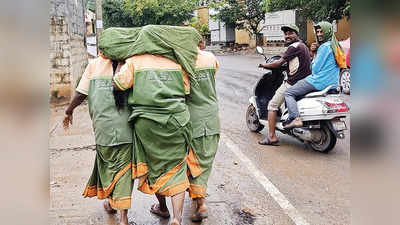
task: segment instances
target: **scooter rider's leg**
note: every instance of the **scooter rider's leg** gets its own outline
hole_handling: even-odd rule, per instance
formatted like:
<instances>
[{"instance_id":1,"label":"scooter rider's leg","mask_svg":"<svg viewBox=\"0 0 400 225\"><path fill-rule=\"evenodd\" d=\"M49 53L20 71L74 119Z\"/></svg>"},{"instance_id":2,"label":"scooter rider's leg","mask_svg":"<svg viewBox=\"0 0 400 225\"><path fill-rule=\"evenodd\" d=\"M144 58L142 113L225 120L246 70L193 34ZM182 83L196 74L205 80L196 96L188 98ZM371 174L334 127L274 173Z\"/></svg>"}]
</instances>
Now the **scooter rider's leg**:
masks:
<instances>
[{"instance_id":1,"label":"scooter rider's leg","mask_svg":"<svg viewBox=\"0 0 400 225\"><path fill-rule=\"evenodd\" d=\"M297 105L296 97L301 96L302 96L308 93L316 90L314 87L303 79L299 81L293 86L288 89L285 94L285 99L289 114L289 120L293 121L285 126L286 130L287 129L295 127L299 127L303 125L300 116Z\"/></svg>"},{"instance_id":2,"label":"scooter rider's leg","mask_svg":"<svg viewBox=\"0 0 400 225\"><path fill-rule=\"evenodd\" d=\"M278 138L276 136L275 130L277 114L277 111L273 110L269 110L268 113L268 128L269 126L268 137L271 142L279 141L278 140Z\"/></svg>"},{"instance_id":3,"label":"scooter rider's leg","mask_svg":"<svg viewBox=\"0 0 400 225\"><path fill-rule=\"evenodd\" d=\"M285 99L284 98L284 94L288 87L288 84L284 83L282 83L282 85L277 89L275 94L271 100L269 101L268 108L268 127L269 129L268 136L263 139L262 141L259 141L259 144L264 145L278 145L279 140L276 136L275 131L277 119L277 112L279 108L283 103Z\"/></svg>"},{"instance_id":4,"label":"scooter rider's leg","mask_svg":"<svg viewBox=\"0 0 400 225\"><path fill-rule=\"evenodd\" d=\"M292 120L297 117L299 117L299 113L297 107L296 95L298 92L297 90L299 86L297 85L301 83L301 81L299 81L299 82L290 88L285 92L285 100L289 115L288 119L291 120Z\"/></svg>"},{"instance_id":5,"label":"scooter rider's leg","mask_svg":"<svg viewBox=\"0 0 400 225\"><path fill-rule=\"evenodd\" d=\"M277 111L273 110L269 110L268 113L268 126L269 130L268 132L268 136L266 137L262 140L258 142L259 144L264 145L278 145L279 141L275 133L275 128L277 115Z\"/></svg>"}]
</instances>

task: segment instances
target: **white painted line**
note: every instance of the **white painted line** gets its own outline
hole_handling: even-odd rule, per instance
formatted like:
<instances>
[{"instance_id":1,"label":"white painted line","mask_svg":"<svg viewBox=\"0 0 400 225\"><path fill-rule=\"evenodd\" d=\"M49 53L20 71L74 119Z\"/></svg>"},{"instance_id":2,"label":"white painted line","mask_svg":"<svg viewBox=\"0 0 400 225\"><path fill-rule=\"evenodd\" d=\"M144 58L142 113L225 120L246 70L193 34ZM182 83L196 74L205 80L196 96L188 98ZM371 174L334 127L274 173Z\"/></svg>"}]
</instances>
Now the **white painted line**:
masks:
<instances>
[{"instance_id":1,"label":"white painted line","mask_svg":"<svg viewBox=\"0 0 400 225\"><path fill-rule=\"evenodd\" d=\"M221 139L227 146L246 166L252 174L256 179L279 205L282 209L291 219L296 225L310 225L304 218L280 191L276 187L260 170L256 168L249 158L242 153L234 142L229 138L221 133Z\"/></svg>"}]
</instances>

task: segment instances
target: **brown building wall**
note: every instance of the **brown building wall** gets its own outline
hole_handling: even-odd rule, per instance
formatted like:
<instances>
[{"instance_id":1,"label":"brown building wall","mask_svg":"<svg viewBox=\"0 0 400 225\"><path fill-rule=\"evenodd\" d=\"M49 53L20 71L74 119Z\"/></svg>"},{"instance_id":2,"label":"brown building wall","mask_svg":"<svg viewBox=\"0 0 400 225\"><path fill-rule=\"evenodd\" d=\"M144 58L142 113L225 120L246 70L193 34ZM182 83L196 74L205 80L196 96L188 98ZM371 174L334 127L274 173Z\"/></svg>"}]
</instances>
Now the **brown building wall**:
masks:
<instances>
[{"instance_id":1,"label":"brown building wall","mask_svg":"<svg viewBox=\"0 0 400 225\"><path fill-rule=\"evenodd\" d=\"M210 8L202 6L204 7L198 7L197 10L198 15L198 19L200 23L201 24L206 24L208 27L209 21L209 9Z\"/></svg>"},{"instance_id":2,"label":"brown building wall","mask_svg":"<svg viewBox=\"0 0 400 225\"><path fill-rule=\"evenodd\" d=\"M307 23L307 38L306 42L309 47L311 44L311 43L315 42L315 35L313 29L313 24L311 20L308 20Z\"/></svg>"},{"instance_id":3,"label":"brown building wall","mask_svg":"<svg viewBox=\"0 0 400 225\"><path fill-rule=\"evenodd\" d=\"M246 30L241 30L235 29L235 43L238 44L249 44L250 42L250 36L248 31Z\"/></svg>"},{"instance_id":4,"label":"brown building wall","mask_svg":"<svg viewBox=\"0 0 400 225\"><path fill-rule=\"evenodd\" d=\"M351 27L350 20L344 19L340 19L342 20L339 20L337 25L338 29L338 32L336 34L337 39L340 41L345 40L350 37L351 33Z\"/></svg>"},{"instance_id":5,"label":"brown building wall","mask_svg":"<svg viewBox=\"0 0 400 225\"><path fill-rule=\"evenodd\" d=\"M251 34L248 30L244 29L240 30L239 29L235 29L235 43L238 44L245 44L250 45L248 46L252 48L256 47L256 41L255 37L251 35ZM259 28L260 30L262 25L260 23ZM264 36L264 45L266 41L265 37Z\"/></svg>"}]
</instances>

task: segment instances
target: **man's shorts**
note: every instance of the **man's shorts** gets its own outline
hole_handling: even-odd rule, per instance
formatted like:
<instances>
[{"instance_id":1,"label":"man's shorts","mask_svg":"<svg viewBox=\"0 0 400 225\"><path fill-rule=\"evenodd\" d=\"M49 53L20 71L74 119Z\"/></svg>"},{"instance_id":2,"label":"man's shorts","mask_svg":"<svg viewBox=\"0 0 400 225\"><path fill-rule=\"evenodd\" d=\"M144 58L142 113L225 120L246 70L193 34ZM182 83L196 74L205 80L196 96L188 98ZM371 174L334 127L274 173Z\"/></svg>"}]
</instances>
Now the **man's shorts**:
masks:
<instances>
[{"instance_id":1,"label":"man's shorts","mask_svg":"<svg viewBox=\"0 0 400 225\"><path fill-rule=\"evenodd\" d=\"M282 84L277 90L275 94L271 100L269 102L268 106L268 110L277 111L278 111L279 107L283 104L284 100L285 100L284 95L287 89L291 87L291 85L286 82L283 82Z\"/></svg>"}]
</instances>

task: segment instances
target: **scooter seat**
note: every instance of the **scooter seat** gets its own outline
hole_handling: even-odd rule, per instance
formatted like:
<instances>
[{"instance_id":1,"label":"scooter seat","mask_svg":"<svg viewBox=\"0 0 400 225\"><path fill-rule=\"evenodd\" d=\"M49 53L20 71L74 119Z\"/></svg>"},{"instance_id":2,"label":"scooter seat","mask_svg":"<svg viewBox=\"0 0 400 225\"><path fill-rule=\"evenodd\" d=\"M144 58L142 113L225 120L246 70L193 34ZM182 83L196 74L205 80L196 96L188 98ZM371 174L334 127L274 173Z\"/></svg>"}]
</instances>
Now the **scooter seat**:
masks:
<instances>
[{"instance_id":1,"label":"scooter seat","mask_svg":"<svg viewBox=\"0 0 400 225\"><path fill-rule=\"evenodd\" d=\"M336 87L335 85L330 85L324 89L320 91L314 92L312 92L304 96L304 98L322 97L327 96L329 94L338 94L339 92Z\"/></svg>"}]
</instances>

